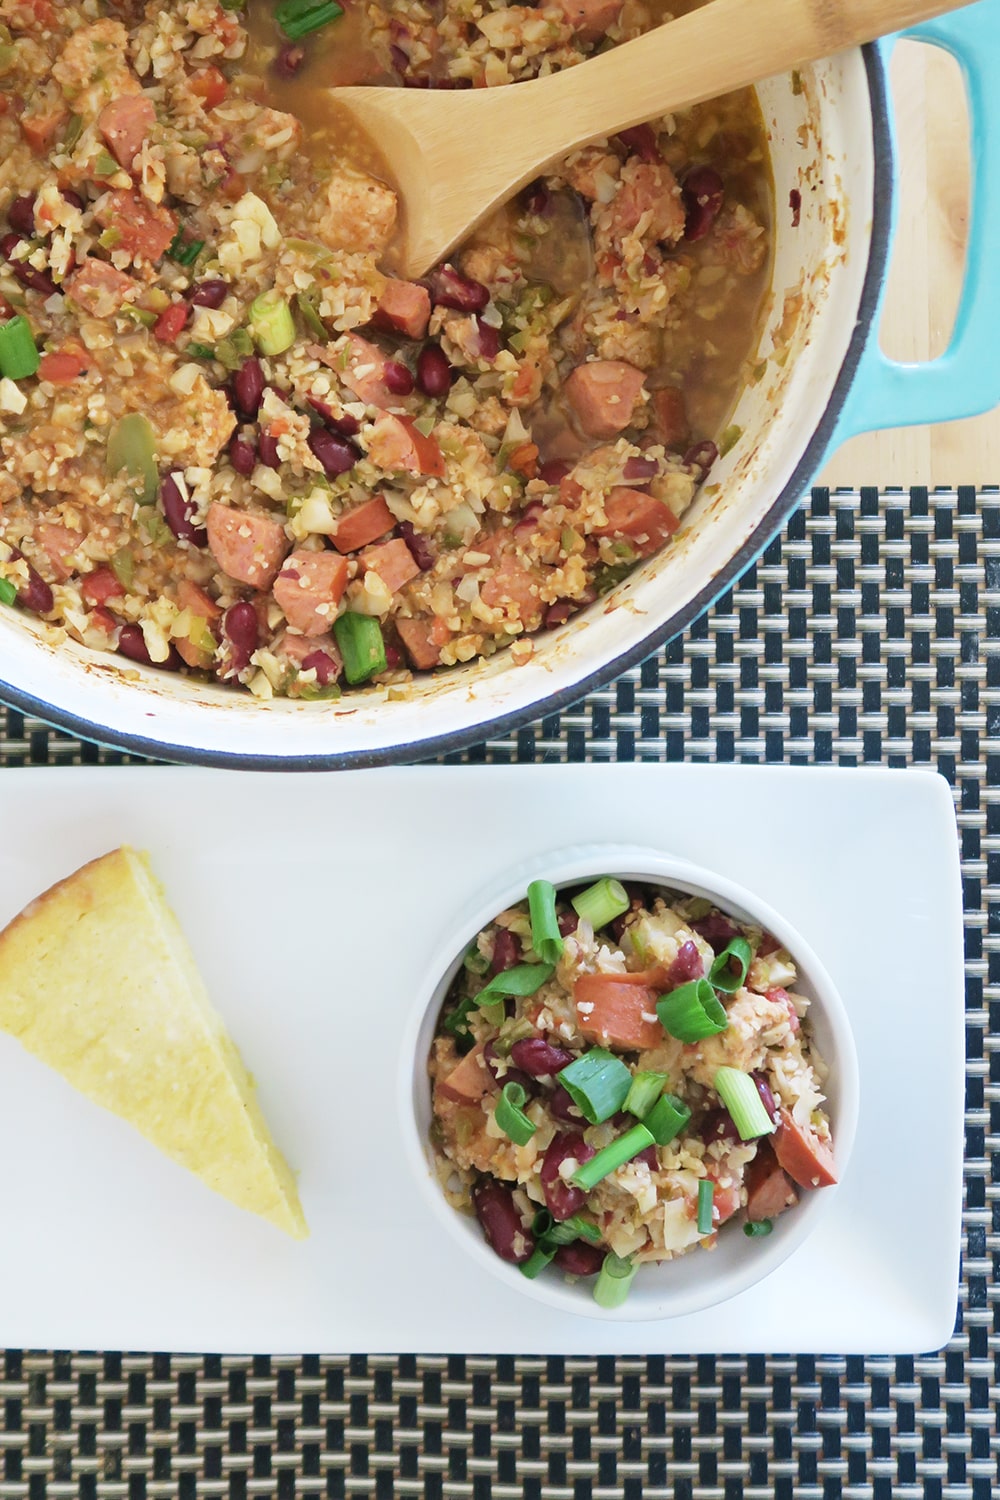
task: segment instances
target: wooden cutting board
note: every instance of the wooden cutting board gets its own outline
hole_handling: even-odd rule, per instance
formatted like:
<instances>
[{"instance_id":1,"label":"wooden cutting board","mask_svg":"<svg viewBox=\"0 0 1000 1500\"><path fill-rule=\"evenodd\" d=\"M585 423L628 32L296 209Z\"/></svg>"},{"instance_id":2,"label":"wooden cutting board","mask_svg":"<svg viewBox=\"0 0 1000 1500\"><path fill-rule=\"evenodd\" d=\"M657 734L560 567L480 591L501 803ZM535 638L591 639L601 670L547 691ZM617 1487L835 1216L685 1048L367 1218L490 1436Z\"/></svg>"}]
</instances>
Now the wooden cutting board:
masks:
<instances>
[{"instance_id":1,"label":"wooden cutting board","mask_svg":"<svg viewBox=\"0 0 1000 1500\"><path fill-rule=\"evenodd\" d=\"M891 69L901 163L900 217L882 328L882 346L891 357L914 362L936 356L947 346L962 283L969 200L969 137L963 88L957 63L938 48L903 42L895 49ZM840 447L817 482L830 487L991 485L1000 482L1000 410L976 418L933 426L897 429L857 438Z\"/></svg>"}]
</instances>

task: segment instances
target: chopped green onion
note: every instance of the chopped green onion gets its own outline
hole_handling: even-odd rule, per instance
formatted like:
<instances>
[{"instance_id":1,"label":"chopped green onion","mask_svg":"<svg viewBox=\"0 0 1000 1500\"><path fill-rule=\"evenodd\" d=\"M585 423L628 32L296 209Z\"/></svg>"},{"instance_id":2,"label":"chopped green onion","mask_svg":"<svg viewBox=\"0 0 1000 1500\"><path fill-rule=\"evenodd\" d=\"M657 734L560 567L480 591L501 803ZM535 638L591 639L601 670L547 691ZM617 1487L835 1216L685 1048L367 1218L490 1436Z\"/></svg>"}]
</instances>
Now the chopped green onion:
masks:
<instances>
[{"instance_id":1,"label":"chopped green onion","mask_svg":"<svg viewBox=\"0 0 1000 1500\"><path fill-rule=\"evenodd\" d=\"M167 253L174 261L186 267L192 266L205 246L205 240L187 240L186 231L182 226L177 232L172 242L168 248Z\"/></svg>"},{"instance_id":2,"label":"chopped green onion","mask_svg":"<svg viewBox=\"0 0 1000 1500\"><path fill-rule=\"evenodd\" d=\"M468 1030L467 1018L470 1011L475 1008L486 1008L508 997L524 998L533 994L552 976L553 966L545 964L529 965L521 963L494 976L475 996L465 997L444 1021L444 1027L453 1034L461 1034Z\"/></svg>"},{"instance_id":3,"label":"chopped green onion","mask_svg":"<svg viewBox=\"0 0 1000 1500\"><path fill-rule=\"evenodd\" d=\"M123 469L132 480L142 480L139 503L147 506L155 504L159 490L159 477L156 458L154 429L143 413L133 412L119 419L110 429L107 445L107 469L110 476L115 478Z\"/></svg>"},{"instance_id":4,"label":"chopped green onion","mask_svg":"<svg viewBox=\"0 0 1000 1500\"><path fill-rule=\"evenodd\" d=\"M528 885L528 898L531 927L532 949L547 963L555 964L564 951L564 942L559 930L556 908L556 890L549 881L537 880Z\"/></svg>"},{"instance_id":5,"label":"chopped green onion","mask_svg":"<svg viewBox=\"0 0 1000 1500\"><path fill-rule=\"evenodd\" d=\"M714 1192L714 1184L710 1179L706 1178L699 1181L697 1203L697 1214L696 1227L700 1235L706 1235L712 1233L712 1216Z\"/></svg>"},{"instance_id":6,"label":"chopped green onion","mask_svg":"<svg viewBox=\"0 0 1000 1500\"><path fill-rule=\"evenodd\" d=\"M744 937L735 937L718 955L713 962L709 975L709 981L715 989L731 994L742 987L745 982L752 955L752 951L749 943ZM739 965L739 973L734 972L732 968L733 960Z\"/></svg>"},{"instance_id":7,"label":"chopped green onion","mask_svg":"<svg viewBox=\"0 0 1000 1500\"><path fill-rule=\"evenodd\" d=\"M621 1258L610 1251L604 1261L593 1291L594 1300L605 1309L615 1309L625 1302L637 1269L636 1263L627 1258Z\"/></svg>"},{"instance_id":8,"label":"chopped green onion","mask_svg":"<svg viewBox=\"0 0 1000 1500\"><path fill-rule=\"evenodd\" d=\"M316 307L310 299L309 295L302 293L297 293L295 297L296 308L309 330L319 339L326 341L328 337L328 333Z\"/></svg>"},{"instance_id":9,"label":"chopped green onion","mask_svg":"<svg viewBox=\"0 0 1000 1500\"><path fill-rule=\"evenodd\" d=\"M554 1222L552 1228L547 1231L544 1238L553 1245L567 1244L581 1238L593 1244L600 1244L603 1236L597 1226L575 1215L561 1222Z\"/></svg>"},{"instance_id":10,"label":"chopped green onion","mask_svg":"<svg viewBox=\"0 0 1000 1500\"><path fill-rule=\"evenodd\" d=\"M602 1180L655 1142L651 1132L640 1122L596 1153L594 1157L584 1163L572 1174L571 1181L587 1193Z\"/></svg>"},{"instance_id":11,"label":"chopped green onion","mask_svg":"<svg viewBox=\"0 0 1000 1500\"><path fill-rule=\"evenodd\" d=\"M612 878L604 878L589 887L572 899L571 903L580 918L588 922L595 931L607 926L613 919L627 911L630 906L630 898L621 883Z\"/></svg>"},{"instance_id":12,"label":"chopped green onion","mask_svg":"<svg viewBox=\"0 0 1000 1500\"><path fill-rule=\"evenodd\" d=\"M295 41L323 27L344 14L342 7L333 0L283 0L275 9L275 18L279 27L289 39Z\"/></svg>"},{"instance_id":13,"label":"chopped green onion","mask_svg":"<svg viewBox=\"0 0 1000 1500\"><path fill-rule=\"evenodd\" d=\"M627 1097L624 1104L624 1109L636 1116L643 1121L661 1095L668 1080L668 1074L652 1071L643 1071L635 1074Z\"/></svg>"},{"instance_id":14,"label":"chopped green onion","mask_svg":"<svg viewBox=\"0 0 1000 1500\"><path fill-rule=\"evenodd\" d=\"M532 1221L531 1230L537 1242L549 1238L556 1222L552 1214L546 1207L537 1211Z\"/></svg>"},{"instance_id":15,"label":"chopped green onion","mask_svg":"<svg viewBox=\"0 0 1000 1500\"><path fill-rule=\"evenodd\" d=\"M742 1140L751 1140L774 1132L775 1126L762 1101L754 1079L748 1074L734 1068L724 1066L716 1070L713 1081L713 1087L729 1113Z\"/></svg>"},{"instance_id":16,"label":"chopped green onion","mask_svg":"<svg viewBox=\"0 0 1000 1500\"><path fill-rule=\"evenodd\" d=\"M39 369L40 359L30 323L22 314L17 314L6 322L0 325L0 375L15 381L34 375Z\"/></svg>"},{"instance_id":17,"label":"chopped green onion","mask_svg":"<svg viewBox=\"0 0 1000 1500\"><path fill-rule=\"evenodd\" d=\"M379 623L376 618L348 611L334 620L333 631L344 662L344 671L349 683L355 685L385 671L387 663L384 641Z\"/></svg>"},{"instance_id":18,"label":"chopped green onion","mask_svg":"<svg viewBox=\"0 0 1000 1500\"><path fill-rule=\"evenodd\" d=\"M115 576L125 589L130 589L134 579L134 556L128 548L122 548L113 555L110 561L110 565Z\"/></svg>"},{"instance_id":19,"label":"chopped green onion","mask_svg":"<svg viewBox=\"0 0 1000 1500\"><path fill-rule=\"evenodd\" d=\"M769 1235L773 1229L773 1222L769 1219L763 1219L758 1221L748 1221L743 1224L743 1233L749 1237L763 1237Z\"/></svg>"},{"instance_id":20,"label":"chopped green onion","mask_svg":"<svg viewBox=\"0 0 1000 1500\"><path fill-rule=\"evenodd\" d=\"M17 596L17 589L8 579L0 579L0 604L9 606L15 603Z\"/></svg>"},{"instance_id":21,"label":"chopped green onion","mask_svg":"<svg viewBox=\"0 0 1000 1500\"><path fill-rule=\"evenodd\" d=\"M691 1118L691 1110L675 1095L663 1094L644 1118L643 1123L658 1145L665 1146L679 1134Z\"/></svg>"},{"instance_id":22,"label":"chopped green onion","mask_svg":"<svg viewBox=\"0 0 1000 1500\"><path fill-rule=\"evenodd\" d=\"M490 966L490 961L486 955L482 953L477 944L474 940L467 951L462 964L468 972L478 976L484 976Z\"/></svg>"},{"instance_id":23,"label":"chopped green onion","mask_svg":"<svg viewBox=\"0 0 1000 1500\"><path fill-rule=\"evenodd\" d=\"M62 151L69 154L78 142L82 134L84 122L82 116L74 113L69 116L62 142Z\"/></svg>"},{"instance_id":24,"label":"chopped green onion","mask_svg":"<svg viewBox=\"0 0 1000 1500\"><path fill-rule=\"evenodd\" d=\"M216 351L214 347L197 341L190 341L185 348L185 354L193 358L205 360L214 359L216 356Z\"/></svg>"},{"instance_id":25,"label":"chopped green onion","mask_svg":"<svg viewBox=\"0 0 1000 1500\"><path fill-rule=\"evenodd\" d=\"M269 356L276 356L285 352L295 342L296 330L290 306L276 291L272 290L257 297L250 306L248 320L251 333L261 352Z\"/></svg>"},{"instance_id":26,"label":"chopped green onion","mask_svg":"<svg viewBox=\"0 0 1000 1500\"><path fill-rule=\"evenodd\" d=\"M522 1274L529 1279L535 1279L551 1262L556 1252L557 1246L538 1244L527 1261L520 1264L519 1268Z\"/></svg>"},{"instance_id":27,"label":"chopped green onion","mask_svg":"<svg viewBox=\"0 0 1000 1500\"><path fill-rule=\"evenodd\" d=\"M631 1086L632 1076L626 1064L605 1049L595 1048L583 1054L559 1073L558 1080L570 1095L573 1102L591 1124L598 1124L609 1118L623 1106Z\"/></svg>"},{"instance_id":28,"label":"chopped green onion","mask_svg":"<svg viewBox=\"0 0 1000 1500\"><path fill-rule=\"evenodd\" d=\"M726 1012L714 993L713 985L703 978L683 985L661 998L656 1005L657 1015L665 1030L685 1044L690 1044L726 1030L728 1023Z\"/></svg>"},{"instance_id":29,"label":"chopped green onion","mask_svg":"<svg viewBox=\"0 0 1000 1500\"><path fill-rule=\"evenodd\" d=\"M522 1085L511 1081L503 1086L496 1104L494 1115L496 1123L515 1144L522 1146L528 1142L536 1131L537 1127L526 1115L523 1107L527 1101L527 1095Z\"/></svg>"}]
</instances>

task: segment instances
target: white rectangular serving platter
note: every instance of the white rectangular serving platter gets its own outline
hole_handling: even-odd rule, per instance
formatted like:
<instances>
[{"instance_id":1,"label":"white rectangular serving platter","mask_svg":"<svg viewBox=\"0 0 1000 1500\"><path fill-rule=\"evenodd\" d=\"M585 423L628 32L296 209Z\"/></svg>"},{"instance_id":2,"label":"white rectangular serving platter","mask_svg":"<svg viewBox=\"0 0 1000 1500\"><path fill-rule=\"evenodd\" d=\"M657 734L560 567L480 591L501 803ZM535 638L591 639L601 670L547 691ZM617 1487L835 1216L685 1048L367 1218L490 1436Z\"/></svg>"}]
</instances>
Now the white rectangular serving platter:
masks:
<instances>
[{"instance_id":1,"label":"white rectangular serving platter","mask_svg":"<svg viewBox=\"0 0 1000 1500\"><path fill-rule=\"evenodd\" d=\"M77 866L124 841L148 850L216 1002L253 1075L274 1134L297 1173L312 1237L302 1244L229 1205L0 1034L0 1141L4 1232L0 1238L0 1339L6 1346L267 1352L474 1352L507 1353L916 1352L941 1347L951 1335L957 1302L964 1076L962 911L955 821L948 783L931 773L858 769L619 764L395 769L301 776L180 769L94 768L6 771L0 779L0 923ZM802 930L839 986L854 1027L862 1081L859 1131L846 1178L820 1229L768 1280L717 1309L657 1323L597 1322L548 1309L486 1277L436 1225L399 1150L399 1037L420 977L470 899L528 857L590 842L646 844L687 858L748 886Z\"/></svg>"}]
</instances>

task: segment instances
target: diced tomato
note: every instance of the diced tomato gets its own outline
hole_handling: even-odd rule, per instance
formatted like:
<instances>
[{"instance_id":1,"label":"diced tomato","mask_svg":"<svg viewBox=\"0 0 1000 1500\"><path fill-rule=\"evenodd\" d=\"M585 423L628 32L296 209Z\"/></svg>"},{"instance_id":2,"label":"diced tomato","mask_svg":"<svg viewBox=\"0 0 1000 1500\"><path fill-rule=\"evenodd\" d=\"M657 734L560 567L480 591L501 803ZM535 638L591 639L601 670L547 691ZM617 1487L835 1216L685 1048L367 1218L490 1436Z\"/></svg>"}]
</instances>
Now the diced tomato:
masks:
<instances>
[{"instance_id":1,"label":"diced tomato","mask_svg":"<svg viewBox=\"0 0 1000 1500\"><path fill-rule=\"evenodd\" d=\"M186 325L189 314L189 308L184 302L178 302L170 306L162 313L153 326L153 333L157 340L166 343L174 343Z\"/></svg>"},{"instance_id":2,"label":"diced tomato","mask_svg":"<svg viewBox=\"0 0 1000 1500\"><path fill-rule=\"evenodd\" d=\"M81 593L85 601L94 606L104 606L110 599L125 596L125 588L110 567L102 566L88 574L81 580Z\"/></svg>"},{"instance_id":3,"label":"diced tomato","mask_svg":"<svg viewBox=\"0 0 1000 1500\"><path fill-rule=\"evenodd\" d=\"M437 1089L444 1097L460 1103L474 1102L482 1098L494 1082L483 1057L484 1045L478 1042L445 1077L438 1080Z\"/></svg>"},{"instance_id":4,"label":"diced tomato","mask_svg":"<svg viewBox=\"0 0 1000 1500\"><path fill-rule=\"evenodd\" d=\"M394 528L395 520L383 496L379 494L353 508L339 517L336 535L332 539L337 550L344 554L352 552L377 540Z\"/></svg>"},{"instance_id":5,"label":"diced tomato","mask_svg":"<svg viewBox=\"0 0 1000 1500\"><path fill-rule=\"evenodd\" d=\"M820 1139L813 1129L798 1125L788 1109L781 1107L778 1127L773 1136L774 1153L780 1165L794 1182L805 1188L828 1186L836 1182L833 1154L829 1143Z\"/></svg>"},{"instance_id":6,"label":"diced tomato","mask_svg":"<svg viewBox=\"0 0 1000 1500\"><path fill-rule=\"evenodd\" d=\"M227 97L228 85L226 78L216 67L210 65L194 73L189 80L189 88L203 103L207 111L213 109Z\"/></svg>"},{"instance_id":7,"label":"diced tomato","mask_svg":"<svg viewBox=\"0 0 1000 1500\"><path fill-rule=\"evenodd\" d=\"M67 344L62 350L42 355L39 363L38 378L54 385L68 385L85 376L90 368L87 357L77 344Z\"/></svg>"},{"instance_id":8,"label":"diced tomato","mask_svg":"<svg viewBox=\"0 0 1000 1500\"><path fill-rule=\"evenodd\" d=\"M95 627L110 637L117 628L119 622L115 618L104 606L97 606L90 611L89 625L93 628Z\"/></svg>"},{"instance_id":9,"label":"diced tomato","mask_svg":"<svg viewBox=\"0 0 1000 1500\"><path fill-rule=\"evenodd\" d=\"M641 982L645 976L639 975L594 973L580 975L573 988L579 1029L586 1038L626 1050L650 1049L664 1041L664 1032L655 1011L658 992Z\"/></svg>"},{"instance_id":10,"label":"diced tomato","mask_svg":"<svg viewBox=\"0 0 1000 1500\"><path fill-rule=\"evenodd\" d=\"M162 257L176 236L178 225L177 217L165 208L151 206L138 192L121 190L110 193L95 216L104 228L112 229L117 235L117 248L125 251L134 258L154 262Z\"/></svg>"}]
</instances>

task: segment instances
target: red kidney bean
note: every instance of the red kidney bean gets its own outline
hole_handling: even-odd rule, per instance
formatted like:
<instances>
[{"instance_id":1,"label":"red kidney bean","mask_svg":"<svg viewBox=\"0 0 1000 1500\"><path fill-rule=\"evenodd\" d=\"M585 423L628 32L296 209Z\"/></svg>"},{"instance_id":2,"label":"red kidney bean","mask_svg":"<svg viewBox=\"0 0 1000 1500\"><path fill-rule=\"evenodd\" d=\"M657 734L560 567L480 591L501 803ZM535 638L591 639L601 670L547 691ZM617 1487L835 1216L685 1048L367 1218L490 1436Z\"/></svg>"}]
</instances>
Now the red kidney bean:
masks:
<instances>
[{"instance_id":1,"label":"red kidney bean","mask_svg":"<svg viewBox=\"0 0 1000 1500\"><path fill-rule=\"evenodd\" d=\"M256 418L264 394L265 384L262 366L256 357L252 356L244 361L232 378L232 389L238 413L249 422Z\"/></svg>"},{"instance_id":2,"label":"red kidney bean","mask_svg":"<svg viewBox=\"0 0 1000 1500\"><path fill-rule=\"evenodd\" d=\"M428 538L417 531L411 522L403 521L398 524L397 531L406 544L414 561L422 571L428 571L433 567L436 559L436 553Z\"/></svg>"},{"instance_id":3,"label":"red kidney bean","mask_svg":"<svg viewBox=\"0 0 1000 1500\"><path fill-rule=\"evenodd\" d=\"M739 1141L739 1133L727 1109L720 1108L708 1111L702 1118L699 1132L702 1138L708 1143L714 1140Z\"/></svg>"},{"instance_id":4,"label":"red kidney bean","mask_svg":"<svg viewBox=\"0 0 1000 1500\"><path fill-rule=\"evenodd\" d=\"M25 240L20 234L10 233L0 238L0 252L9 262L14 275L22 285L45 296L55 295L58 289L48 274L34 269L26 261L13 259L13 253Z\"/></svg>"},{"instance_id":5,"label":"red kidney bean","mask_svg":"<svg viewBox=\"0 0 1000 1500\"><path fill-rule=\"evenodd\" d=\"M720 175L711 167L701 166L691 170L685 178L682 187L682 196L686 209L685 240L692 242L700 240L709 232L723 204L724 186Z\"/></svg>"},{"instance_id":6,"label":"red kidney bean","mask_svg":"<svg viewBox=\"0 0 1000 1500\"><path fill-rule=\"evenodd\" d=\"M657 1148L655 1144L646 1148L632 1159L637 1162L641 1162L647 1165L651 1171L657 1170L659 1165L657 1153Z\"/></svg>"},{"instance_id":7,"label":"red kidney bean","mask_svg":"<svg viewBox=\"0 0 1000 1500\"><path fill-rule=\"evenodd\" d=\"M522 946L518 937L507 929L503 927L498 927L494 941L493 955L489 973L493 976L510 968L517 964L521 958Z\"/></svg>"},{"instance_id":8,"label":"red kidney bean","mask_svg":"<svg viewBox=\"0 0 1000 1500\"><path fill-rule=\"evenodd\" d=\"M704 976L704 963L697 945L691 940L687 940L681 946L668 971L667 978L667 988L674 988Z\"/></svg>"},{"instance_id":9,"label":"red kidney bean","mask_svg":"<svg viewBox=\"0 0 1000 1500\"><path fill-rule=\"evenodd\" d=\"M690 925L717 953L725 948L732 939L738 935L738 928L727 918L719 912L715 911L692 921Z\"/></svg>"},{"instance_id":10,"label":"red kidney bean","mask_svg":"<svg viewBox=\"0 0 1000 1500\"><path fill-rule=\"evenodd\" d=\"M511 1046L511 1057L516 1066L532 1077L554 1076L574 1060L573 1054L566 1050L551 1044L541 1037L520 1039Z\"/></svg>"},{"instance_id":11,"label":"red kidney bean","mask_svg":"<svg viewBox=\"0 0 1000 1500\"><path fill-rule=\"evenodd\" d=\"M46 614L53 609L54 601L51 588L30 564L28 564L28 580L18 591L17 602L26 610L40 614Z\"/></svg>"},{"instance_id":12,"label":"red kidney bean","mask_svg":"<svg viewBox=\"0 0 1000 1500\"><path fill-rule=\"evenodd\" d=\"M302 670L315 670L318 686L325 687L336 682L339 675L339 670L336 662L331 658L329 654L321 650L316 650L304 658L301 663Z\"/></svg>"},{"instance_id":13,"label":"red kidney bean","mask_svg":"<svg viewBox=\"0 0 1000 1500\"><path fill-rule=\"evenodd\" d=\"M450 388L453 377L453 371L446 356L438 345L428 343L420 352L417 361L417 384L423 393L433 398L439 398L445 396Z\"/></svg>"},{"instance_id":14,"label":"red kidney bean","mask_svg":"<svg viewBox=\"0 0 1000 1500\"><path fill-rule=\"evenodd\" d=\"M60 189L61 195L69 205L82 212L85 207L84 199L75 191L67 189Z\"/></svg>"},{"instance_id":15,"label":"red kidney bean","mask_svg":"<svg viewBox=\"0 0 1000 1500\"><path fill-rule=\"evenodd\" d=\"M333 477L346 472L353 468L359 457L358 452L350 442L339 437L325 427L317 426L312 428L308 438L308 446L322 466L327 476Z\"/></svg>"},{"instance_id":16,"label":"red kidney bean","mask_svg":"<svg viewBox=\"0 0 1000 1500\"><path fill-rule=\"evenodd\" d=\"M565 1132L556 1134L546 1150L540 1170L540 1178L548 1208L556 1220L563 1220L578 1212L584 1205L586 1194L579 1188L563 1180L559 1174L559 1166L567 1159L574 1158L579 1165L589 1160L596 1154L594 1148L586 1143L580 1134Z\"/></svg>"},{"instance_id":17,"label":"red kidney bean","mask_svg":"<svg viewBox=\"0 0 1000 1500\"><path fill-rule=\"evenodd\" d=\"M545 214L551 205L551 195L547 187L541 179L536 179L523 190L523 199L526 210L530 213L538 215Z\"/></svg>"},{"instance_id":18,"label":"red kidney bean","mask_svg":"<svg viewBox=\"0 0 1000 1500\"><path fill-rule=\"evenodd\" d=\"M479 1178L472 1191L473 1207L489 1245L500 1258L516 1264L526 1261L534 1251L535 1243L530 1231L522 1226L520 1215L511 1192L493 1178Z\"/></svg>"},{"instance_id":19,"label":"red kidney bean","mask_svg":"<svg viewBox=\"0 0 1000 1500\"><path fill-rule=\"evenodd\" d=\"M656 135L650 124L640 124L618 133L616 138L630 153L639 157L644 162L652 163L660 159Z\"/></svg>"},{"instance_id":20,"label":"red kidney bean","mask_svg":"<svg viewBox=\"0 0 1000 1500\"><path fill-rule=\"evenodd\" d=\"M557 1082L547 1100L547 1108L554 1118L562 1123L582 1128L585 1123L582 1114L573 1102L572 1098L564 1086Z\"/></svg>"},{"instance_id":21,"label":"red kidney bean","mask_svg":"<svg viewBox=\"0 0 1000 1500\"><path fill-rule=\"evenodd\" d=\"M510 1065L510 1059L501 1059L509 1064L503 1072L499 1066L500 1058L494 1043L490 1041L485 1044L483 1054L486 1065L494 1080L502 1086L511 1082L519 1083L529 1097L538 1092L532 1078L516 1067Z\"/></svg>"},{"instance_id":22,"label":"red kidney bean","mask_svg":"<svg viewBox=\"0 0 1000 1500\"><path fill-rule=\"evenodd\" d=\"M231 606L224 614L222 620L222 634L229 647L229 660L223 675L230 676L236 675L247 667L259 641L259 621L253 605L247 601L239 601Z\"/></svg>"},{"instance_id":23,"label":"red kidney bean","mask_svg":"<svg viewBox=\"0 0 1000 1500\"><path fill-rule=\"evenodd\" d=\"M575 911L571 908L558 914L557 920L560 936L567 937L576 931L579 924L579 917Z\"/></svg>"},{"instance_id":24,"label":"red kidney bean","mask_svg":"<svg viewBox=\"0 0 1000 1500\"><path fill-rule=\"evenodd\" d=\"M489 289L481 283L465 276L448 263L434 269L427 280L433 305L471 313L482 311L488 304L490 297Z\"/></svg>"},{"instance_id":25,"label":"red kidney bean","mask_svg":"<svg viewBox=\"0 0 1000 1500\"><path fill-rule=\"evenodd\" d=\"M494 360L500 352L500 339L498 330L485 323L481 318L477 317L476 321L477 327L476 342L478 349L478 357L488 361Z\"/></svg>"},{"instance_id":26,"label":"red kidney bean","mask_svg":"<svg viewBox=\"0 0 1000 1500\"><path fill-rule=\"evenodd\" d=\"M35 194L18 196L12 202L8 210L8 217L11 227L21 235L31 238L35 235L34 209L36 198Z\"/></svg>"},{"instance_id":27,"label":"red kidney bean","mask_svg":"<svg viewBox=\"0 0 1000 1500\"><path fill-rule=\"evenodd\" d=\"M554 629L566 622L580 607L578 601L565 599L556 601L546 609L543 624L545 629Z\"/></svg>"},{"instance_id":28,"label":"red kidney bean","mask_svg":"<svg viewBox=\"0 0 1000 1500\"><path fill-rule=\"evenodd\" d=\"M260 461L267 467L273 469L279 469L281 460L279 455L277 439L271 432L269 428L262 428L259 434L258 443L258 453Z\"/></svg>"},{"instance_id":29,"label":"red kidney bean","mask_svg":"<svg viewBox=\"0 0 1000 1500\"><path fill-rule=\"evenodd\" d=\"M244 476L251 475L255 467L257 459L256 447L253 441L237 432L231 438L228 451L230 462L235 471Z\"/></svg>"},{"instance_id":30,"label":"red kidney bean","mask_svg":"<svg viewBox=\"0 0 1000 1500\"><path fill-rule=\"evenodd\" d=\"M623 477L631 482L640 481L647 481L659 474L659 465L656 460L648 458L632 456L627 460L623 470Z\"/></svg>"},{"instance_id":31,"label":"red kidney bean","mask_svg":"<svg viewBox=\"0 0 1000 1500\"><path fill-rule=\"evenodd\" d=\"M394 70L402 76L407 73L410 63L410 59L403 49L394 42L390 46L390 56Z\"/></svg>"},{"instance_id":32,"label":"red kidney bean","mask_svg":"<svg viewBox=\"0 0 1000 1500\"><path fill-rule=\"evenodd\" d=\"M121 627L117 650L130 659L148 666L154 665L149 654L141 628L136 624L127 624Z\"/></svg>"},{"instance_id":33,"label":"red kidney bean","mask_svg":"<svg viewBox=\"0 0 1000 1500\"><path fill-rule=\"evenodd\" d=\"M192 306L214 309L220 308L228 295L230 289L228 283L220 279L207 279L197 284L190 293L189 299Z\"/></svg>"},{"instance_id":34,"label":"red kidney bean","mask_svg":"<svg viewBox=\"0 0 1000 1500\"><path fill-rule=\"evenodd\" d=\"M544 483L550 486L557 486L571 473L571 465L561 461L551 460L540 464L538 471L538 477L542 479Z\"/></svg>"},{"instance_id":35,"label":"red kidney bean","mask_svg":"<svg viewBox=\"0 0 1000 1500\"><path fill-rule=\"evenodd\" d=\"M273 68L277 76L288 79L295 77L301 68L306 54L303 46L292 43L287 43L282 46L273 62Z\"/></svg>"},{"instance_id":36,"label":"red kidney bean","mask_svg":"<svg viewBox=\"0 0 1000 1500\"><path fill-rule=\"evenodd\" d=\"M712 440L705 440L688 449L684 456L683 461L686 467L699 468L702 472L703 479L719 457L717 445Z\"/></svg>"},{"instance_id":37,"label":"red kidney bean","mask_svg":"<svg viewBox=\"0 0 1000 1500\"><path fill-rule=\"evenodd\" d=\"M338 434L343 437L354 437L360 430L360 424L356 418L345 412L337 416L329 404L317 398L311 396L306 398L310 407Z\"/></svg>"},{"instance_id":38,"label":"red kidney bean","mask_svg":"<svg viewBox=\"0 0 1000 1500\"><path fill-rule=\"evenodd\" d=\"M766 1074L760 1071L755 1071L750 1074L756 1086L761 1101L772 1123L776 1124L779 1118L779 1110L775 1100Z\"/></svg>"},{"instance_id":39,"label":"red kidney bean","mask_svg":"<svg viewBox=\"0 0 1000 1500\"><path fill-rule=\"evenodd\" d=\"M411 393L414 387L414 379L412 374L402 362L394 360L387 360L384 367L382 379L385 386L391 393L403 396Z\"/></svg>"},{"instance_id":40,"label":"red kidney bean","mask_svg":"<svg viewBox=\"0 0 1000 1500\"><path fill-rule=\"evenodd\" d=\"M195 526L191 518L195 508L190 498L185 499L173 474L167 474L161 482L160 491L161 504L168 526L178 540L184 540L199 548L207 546L208 538L206 529Z\"/></svg>"},{"instance_id":41,"label":"red kidney bean","mask_svg":"<svg viewBox=\"0 0 1000 1500\"><path fill-rule=\"evenodd\" d=\"M567 1274L578 1276L591 1276L600 1272L606 1253L605 1248L582 1239L572 1243L560 1246L553 1257L553 1263Z\"/></svg>"}]
</instances>

